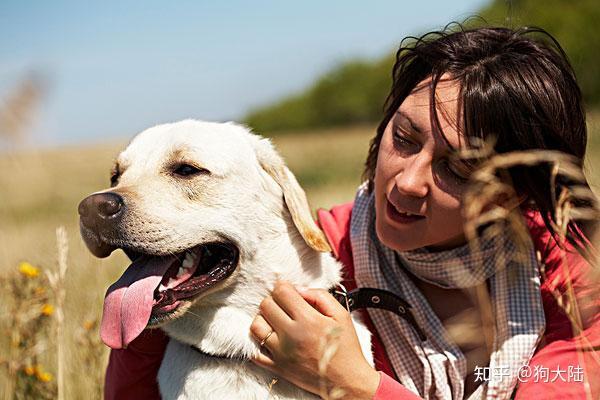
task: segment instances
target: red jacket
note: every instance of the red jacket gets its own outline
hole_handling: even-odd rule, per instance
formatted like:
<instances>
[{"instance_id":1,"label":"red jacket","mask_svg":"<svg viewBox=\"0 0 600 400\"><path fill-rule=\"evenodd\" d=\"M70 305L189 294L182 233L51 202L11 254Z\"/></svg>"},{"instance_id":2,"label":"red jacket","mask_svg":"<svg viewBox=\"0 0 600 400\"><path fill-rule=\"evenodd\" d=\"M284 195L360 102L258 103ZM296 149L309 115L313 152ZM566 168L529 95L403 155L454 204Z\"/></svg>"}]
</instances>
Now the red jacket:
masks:
<instances>
[{"instance_id":1,"label":"red jacket","mask_svg":"<svg viewBox=\"0 0 600 400\"><path fill-rule=\"evenodd\" d=\"M597 310L600 305L598 285L590 279L590 265L575 251L562 251L544 227L540 217L530 213L526 217L531 236L545 266L541 289L546 321L546 330L541 343L529 364L531 372L548 370L548 377L524 379L518 386L515 398L531 400L540 399L600 399L600 315ZM119 399L160 399L156 377L168 339L159 331L146 331L124 350L111 350L105 384L105 400ZM344 286L349 289L354 288L352 250L350 244L349 231L352 203L334 207L331 211L321 210L317 213L319 222L333 248L333 253L344 265ZM391 377L395 376L380 339L367 313L363 313L364 320L373 334L373 350L377 369L382 372L382 379L373 400L404 399L420 399ZM564 296L571 284L583 321L583 331L575 336L573 326L556 299Z\"/></svg>"}]
</instances>

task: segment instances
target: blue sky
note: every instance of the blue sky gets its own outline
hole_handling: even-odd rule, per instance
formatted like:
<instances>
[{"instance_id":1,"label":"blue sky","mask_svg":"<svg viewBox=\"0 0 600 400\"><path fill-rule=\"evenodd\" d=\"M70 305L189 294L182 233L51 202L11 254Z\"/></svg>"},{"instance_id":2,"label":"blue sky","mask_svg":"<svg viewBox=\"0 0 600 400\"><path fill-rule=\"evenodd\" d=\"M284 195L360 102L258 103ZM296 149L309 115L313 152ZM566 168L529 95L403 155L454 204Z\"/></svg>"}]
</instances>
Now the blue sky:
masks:
<instances>
[{"instance_id":1,"label":"blue sky","mask_svg":"<svg viewBox=\"0 0 600 400\"><path fill-rule=\"evenodd\" d=\"M83 3L63 1L41 2L4 0L0 6L0 99L4 98L19 79L32 71L45 77L46 89L31 127L29 144L50 145L83 142L98 142L132 136L140 130L155 124L189 117L213 120L240 119L248 110L304 88L318 76L340 62L356 57L375 58L393 50L404 36L439 28L453 20L462 20L474 14L486 2L482 0L380 1L277 1L273 0L235 1L132 1Z\"/></svg>"}]
</instances>

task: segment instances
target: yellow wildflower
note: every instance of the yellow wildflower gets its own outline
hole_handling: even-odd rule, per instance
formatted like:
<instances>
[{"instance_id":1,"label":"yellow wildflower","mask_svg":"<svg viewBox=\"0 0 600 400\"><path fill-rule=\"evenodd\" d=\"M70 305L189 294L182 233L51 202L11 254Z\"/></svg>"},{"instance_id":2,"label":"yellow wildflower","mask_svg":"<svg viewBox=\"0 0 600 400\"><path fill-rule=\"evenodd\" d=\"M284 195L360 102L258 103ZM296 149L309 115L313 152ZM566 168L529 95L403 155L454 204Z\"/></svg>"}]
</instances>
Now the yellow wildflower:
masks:
<instances>
[{"instance_id":1,"label":"yellow wildflower","mask_svg":"<svg viewBox=\"0 0 600 400\"><path fill-rule=\"evenodd\" d=\"M36 370L37 369L33 366L29 365L24 368L25 375L31 376L35 374Z\"/></svg>"},{"instance_id":2,"label":"yellow wildflower","mask_svg":"<svg viewBox=\"0 0 600 400\"><path fill-rule=\"evenodd\" d=\"M38 276L40 272L39 268L38 268L27 262L21 262L19 265L19 272L25 276L29 278L34 278Z\"/></svg>"},{"instance_id":3,"label":"yellow wildflower","mask_svg":"<svg viewBox=\"0 0 600 400\"><path fill-rule=\"evenodd\" d=\"M42 307L41 313L46 316L49 316L53 314L54 310L54 306L50 304L44 304Z\"/></svg>"},{"instance_id":4,"label":"yellow wildflower","mask_svg":"<svg viewBox=\"0 0 600 400\"><path fill-rule=\"evenodd\" d=\"M86 320L83 324L83 328L87 331L89 331L95 328L96 324L96 321L94 320Z\"/></svg>"},{"instance_id":5,"label":"yellow wildflower","mask_svg":"<svg viewBox=\"0 0 600 400\"><path fill-rule=\"evenodd\" d=\"M53 378L52 374L45 372L40 369L39 368L36 375L39 381L46 382L50 382Z\"/></svg>"}]
</instances>

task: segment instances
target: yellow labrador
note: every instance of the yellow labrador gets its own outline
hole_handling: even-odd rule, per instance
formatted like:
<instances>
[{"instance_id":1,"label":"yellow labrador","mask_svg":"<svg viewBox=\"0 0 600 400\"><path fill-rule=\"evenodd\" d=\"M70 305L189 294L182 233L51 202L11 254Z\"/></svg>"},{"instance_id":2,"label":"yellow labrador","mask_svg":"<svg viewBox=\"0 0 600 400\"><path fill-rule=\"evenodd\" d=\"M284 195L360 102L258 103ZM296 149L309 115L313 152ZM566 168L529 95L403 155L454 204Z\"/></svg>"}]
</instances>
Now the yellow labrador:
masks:
<instances>
[{"instance_id":1,"label":"yellow labrador","mask_svg":"<svg viewBox=\"0 0 600 400\"><path fill-rule=\"evenodd\" d=\"M123 348L147 328L161 327L171 338L158 377L163 399L312 399L316 397L282 380L269 390L273 375L247 361L261 349L249 334L249 328L263 298L270 293L276 280L283 279L304 287L333 288L340 282L340 266L329 253L330 249L323 234L314 223L303 191L269 141L234 123L217 123L186 120L180 122L156 126L140 133L118 157L111 178L112 188L88 196L79 205L81 234L90 251L98 257L105 257L118 248L123 249L133 261L119 280L108 289L105 300L101 331L102 340L113 349ZM363 325L355 323L366 358L372 362L369 333Z\"/></svg>"}]
</instances>

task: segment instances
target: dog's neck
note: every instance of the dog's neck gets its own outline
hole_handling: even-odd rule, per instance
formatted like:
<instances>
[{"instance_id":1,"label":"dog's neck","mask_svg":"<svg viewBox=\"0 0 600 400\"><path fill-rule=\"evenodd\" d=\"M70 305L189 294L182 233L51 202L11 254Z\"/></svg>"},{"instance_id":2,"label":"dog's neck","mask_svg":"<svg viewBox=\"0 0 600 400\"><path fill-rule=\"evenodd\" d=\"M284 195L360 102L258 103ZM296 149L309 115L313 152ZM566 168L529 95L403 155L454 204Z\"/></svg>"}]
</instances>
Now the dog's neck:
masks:
<instances>
[{"instance_id":1,"label":"dog's neck","mask_svg":"<svg viewBox=\"0 0 600 400\"><path fill-rule=\"evenodd\" d=\"M231 280L231 285L199 300L180 318L171 322L163 328L168 335L182 342L193 346L204 353L221 357L240 359L254 357L260 350L259 345L250 335L250 326L258 311L258 306L265 297L269 295L277 280L286 280L295 285L316 288L330 288L340 282L340 266L329 254L321 253L310 248L295 230L285 226L285 231L274 231L271 226L269 232L261 236L261 242L246 246L251 250L240 256L240 262Z\"/></svg>"},{"instance_id":2,"label":"dog's neck","mask_svg":"<svg viewBox=\"0 0 600 400\"><path fill-rule=\"evenodd\" d=\"M194 351L201 355L206 357L210 357L216 359L229 360L240 361L244 361L248 359L244 356L242 355L236 356L234 355L232 356L216 354L212 354L208 353L193 345L190 345L190 348Z\"/></svg>"}]
</instances>

